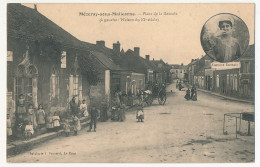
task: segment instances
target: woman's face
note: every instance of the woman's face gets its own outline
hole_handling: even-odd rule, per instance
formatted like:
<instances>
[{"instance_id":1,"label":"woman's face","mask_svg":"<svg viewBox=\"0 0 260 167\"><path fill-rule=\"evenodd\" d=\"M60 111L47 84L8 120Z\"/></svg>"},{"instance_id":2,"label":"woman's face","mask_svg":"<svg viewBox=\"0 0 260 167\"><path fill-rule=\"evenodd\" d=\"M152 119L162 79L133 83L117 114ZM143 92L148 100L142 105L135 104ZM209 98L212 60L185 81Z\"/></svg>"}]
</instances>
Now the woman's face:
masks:
<instances>
[{"instance_id":1,"label":"woman's face","mask_svg":"<svg viewBox=\"0 0 260 167\"><path fill-rule=\"evenodd\" d=\"M222 30L222 35L226 36L227 35L231 35L232 33L232 26L229 24L225 22L223 22L220 27L220 30Z\"/></svg>"}]
</instances>

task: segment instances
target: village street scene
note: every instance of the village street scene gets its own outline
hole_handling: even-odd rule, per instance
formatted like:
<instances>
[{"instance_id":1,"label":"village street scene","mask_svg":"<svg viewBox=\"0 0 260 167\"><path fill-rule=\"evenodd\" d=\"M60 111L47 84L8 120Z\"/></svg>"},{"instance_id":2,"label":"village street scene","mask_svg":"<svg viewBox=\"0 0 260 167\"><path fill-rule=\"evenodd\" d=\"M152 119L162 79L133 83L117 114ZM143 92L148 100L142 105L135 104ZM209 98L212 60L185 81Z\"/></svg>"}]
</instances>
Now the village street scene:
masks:
<instances>
[{"instance_id":1,"label":"village street scene","mask_svg":"<svg viewBox=\"0 0 260 167\"><path fill-rule=\"evenodd\" d=\"M143 54L141 47L123 48L119 40L108 47L105 40L98 40L94 43L80 40L39 12L36 3L31 7L20 4L7 4L7 117L6 137L7 162L14 163L116 163L244 163L255 162L255 44L250 43L234 62L235 66L231 68L223 68L215 67L216 61L209 53L190 58L188 63L176 63L164 60L161 56L154 58L149 54ZM221 25L227 23L232 25L229 20L221 20Z\"/></svg>"}]
</instances>

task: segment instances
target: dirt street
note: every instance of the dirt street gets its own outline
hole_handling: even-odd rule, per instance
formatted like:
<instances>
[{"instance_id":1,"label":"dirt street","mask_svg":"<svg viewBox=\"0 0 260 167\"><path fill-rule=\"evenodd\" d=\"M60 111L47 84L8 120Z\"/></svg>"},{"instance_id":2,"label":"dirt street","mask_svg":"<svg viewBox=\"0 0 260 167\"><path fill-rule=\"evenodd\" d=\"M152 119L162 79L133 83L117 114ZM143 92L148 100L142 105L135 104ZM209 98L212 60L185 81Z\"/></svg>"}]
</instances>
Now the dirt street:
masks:
<instances>
[{"instance_id":1,"label":"dirt street","mask_svg":"<svg viewBox=\"0 0 260 167\"><path fill-rule=\"evenodd\" d=\"M127 111L126 122L114 122L110 121L97 124L97 132L87 132L88 128L81 130L78 136L60 137L41 144L32 150L22 154L7 159L8 162L108 162L106 163L115 162L148 163L154 162L159 163L175 163L179 162L183 163L196 162L204 163L205 162L211 163L230 162L254 162L255 147L254 136L254 123L251 124L251 130L252 136L246 136L247 130L247 122L242 121L241 128L241 134L236 140L235 133L235 119L231 118L227 119L227 135L223 135L223 116L225 113L242 112L254 112L254 105L222 99L222 98L199 92L198 93L198 101L187 101L184 99L185 91L177 91L174 83L167 88L168 92L174 91L168 94L166 105L160 106L156 99L152 106L144 108L145 117L144 122L137 122L135 116L135 111Z\"/></svg>"}]
</instances>

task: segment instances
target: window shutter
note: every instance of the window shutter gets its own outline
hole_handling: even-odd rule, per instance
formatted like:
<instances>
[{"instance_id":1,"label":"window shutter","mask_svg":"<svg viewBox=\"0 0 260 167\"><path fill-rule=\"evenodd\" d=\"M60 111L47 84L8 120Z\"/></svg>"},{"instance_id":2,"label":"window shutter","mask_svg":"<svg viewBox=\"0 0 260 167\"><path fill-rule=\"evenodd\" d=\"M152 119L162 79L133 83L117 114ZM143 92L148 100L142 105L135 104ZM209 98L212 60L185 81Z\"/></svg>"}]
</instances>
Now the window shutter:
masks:
<instances>
[{"instance_id":1,"label":"window shutter","mask_svg":"<svg viewBox=\"0 0 260 167\"><path fill-rule=\"evenodd\" d=\"M73 85L74 87L73 82L73 75L70 75L69 80L69 102L72 98L73 94Z\"/></svg>"}]
</instances>

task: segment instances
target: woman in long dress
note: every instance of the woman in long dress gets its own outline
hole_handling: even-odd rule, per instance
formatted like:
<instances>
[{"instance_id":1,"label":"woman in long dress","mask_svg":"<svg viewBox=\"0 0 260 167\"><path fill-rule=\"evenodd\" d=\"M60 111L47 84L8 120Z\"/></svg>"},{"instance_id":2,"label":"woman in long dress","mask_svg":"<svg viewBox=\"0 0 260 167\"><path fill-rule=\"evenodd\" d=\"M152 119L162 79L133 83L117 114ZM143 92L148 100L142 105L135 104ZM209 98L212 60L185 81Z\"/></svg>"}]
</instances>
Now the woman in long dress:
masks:
<instances>
[{"instance_id":1,"label":"woman in long dress","mask_svg":"<svg viewBox=\"0 0 260 167\"><path fill-rule=\"evenodd\" d=\"M187 100L190 100L190 92L189 87L187 91L186 90L186 95L183 97Z\"/></svg>"},{"instance_id":2,"label":"woman in long dress","mask_svg":"<svg viewBox=\"0 0 260 167\"><path fill-rule=\"evenodd\" d=\"M193 102L194 101L197 101L197 91L195 87L194 89L194 93L192 97Z\"/></svg>"}]
</instances>

